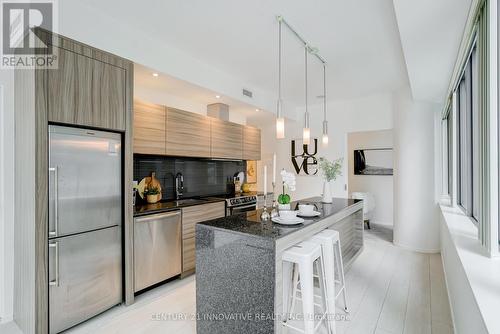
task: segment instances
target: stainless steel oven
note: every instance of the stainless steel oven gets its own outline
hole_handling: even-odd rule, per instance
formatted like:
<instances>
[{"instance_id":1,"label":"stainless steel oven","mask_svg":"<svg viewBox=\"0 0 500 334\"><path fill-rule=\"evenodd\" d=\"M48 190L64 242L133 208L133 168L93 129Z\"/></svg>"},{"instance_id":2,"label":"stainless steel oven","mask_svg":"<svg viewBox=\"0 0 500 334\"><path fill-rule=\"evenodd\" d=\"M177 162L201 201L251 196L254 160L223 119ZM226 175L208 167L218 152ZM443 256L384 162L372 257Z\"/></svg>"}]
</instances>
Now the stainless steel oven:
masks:
<instances>
[{"instance_id":1,"label":"stainless steel oven","mask_svg":"<svg viewBox=\"0 0 500 334\"><path fill-rule=\"evenodd\" d=\"M240 196L234 198L226 199L226 208L227 208L226 212L227 216L249 211L257 210L257 196Z\"/></svg>"}]
</instances>

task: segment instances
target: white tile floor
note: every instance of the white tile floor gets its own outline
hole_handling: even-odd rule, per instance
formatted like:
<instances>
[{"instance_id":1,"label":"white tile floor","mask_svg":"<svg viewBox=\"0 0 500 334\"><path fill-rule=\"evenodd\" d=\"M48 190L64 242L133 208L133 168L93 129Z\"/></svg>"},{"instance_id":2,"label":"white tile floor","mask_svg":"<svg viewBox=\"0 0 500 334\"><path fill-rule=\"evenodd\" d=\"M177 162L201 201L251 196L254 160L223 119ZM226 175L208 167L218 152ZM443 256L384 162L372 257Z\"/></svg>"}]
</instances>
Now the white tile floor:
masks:
<instances>
[{"instance_id":1,"label":"white tile floor","mask_svg":"<svg viewBox=\"0 0 500 334\"><path fill-rule=\"evenodd\" d=\"M424 254L408 251L392 245L392 229L378 225L372 225L372 229L365 234L365 250L355 261L346 275L350 313L347 321L337 321L337 333L342 334L366 333L385 334L413 333L420 334L444 334L453 333L448 298L444 281L440 254ZM192 319L160 320L152 320L157 316L195 314L195 281L192 277L172 282L139 296L135 304L129 307L119 306L68 331L73 334L152 333L192 334L196 332L195 323ZM340 306L336 313L344 314Z\"/></svg>"}]
</instances>

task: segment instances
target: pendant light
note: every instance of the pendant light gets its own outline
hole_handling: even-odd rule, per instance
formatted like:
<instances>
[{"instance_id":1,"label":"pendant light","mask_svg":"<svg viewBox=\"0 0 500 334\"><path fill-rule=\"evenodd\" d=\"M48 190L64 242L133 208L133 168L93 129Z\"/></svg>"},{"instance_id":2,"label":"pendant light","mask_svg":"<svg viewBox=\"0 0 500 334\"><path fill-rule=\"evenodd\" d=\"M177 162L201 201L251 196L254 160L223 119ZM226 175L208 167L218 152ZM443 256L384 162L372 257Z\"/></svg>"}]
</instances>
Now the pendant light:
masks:
<instances>
[{"instance_id":1,"label":"pendant light","mask_svg":"<svg viewBox=\"0 0 500 334\"><path fill-rule=\"evenodd\" d=\"M326 84L326 65L327 64L323 63L323 80L324 90L323 97L324 101L323 102L324 113L323 130L322 141L323 145L327 147L329 139L328 136L328 132L327 111L327 105Z\"/></svg>"},{"instance_id":2,"label":"pendant light","mask_svg":"<svg viewBox=\"0 0 500 334\"><path fill-rule=\"evenodd\" d=\"M278 15L279 29L279 53L278 66L279 64L278 73L278 99L277 103L276 122L276 138L281 139L285 138L285 121L282 112L281 79L282 63L281 65L282 59L282 17Z\"/></svg>"},{"instance_id":3,"label":"pendant light","mask_svg":"<svg viewBox=\"0 0 500 334\"><path fill-rule=\"evenodd\" d=\"M305 145L309 145L310 143L310 131L309 122L308 101L308 45L304 43L305 65L305 113L304 118L303 139L303 144Z\"/></svg>"}]
</instances>

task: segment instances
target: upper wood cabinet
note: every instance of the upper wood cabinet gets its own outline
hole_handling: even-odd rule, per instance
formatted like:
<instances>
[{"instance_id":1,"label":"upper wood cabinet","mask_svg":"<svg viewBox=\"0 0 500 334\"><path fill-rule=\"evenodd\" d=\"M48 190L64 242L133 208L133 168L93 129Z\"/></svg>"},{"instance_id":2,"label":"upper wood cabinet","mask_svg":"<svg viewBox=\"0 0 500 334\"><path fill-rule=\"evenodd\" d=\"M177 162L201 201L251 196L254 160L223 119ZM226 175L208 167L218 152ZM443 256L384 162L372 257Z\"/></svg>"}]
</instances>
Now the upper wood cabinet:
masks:
<instances>
[{"instance_id":1,"label":"upper wood cabinet","mask_svg":"<svg viewBox=\"0 0 500 334\"><path fill-rule=\"evenodd\" d=\"M147 103L136 100L134 103L134 136L133 153L165 155L166 153L166 108L163 106Z\"/></svg>"},{"instance_id":2,"label":"upper wood cabinet","mask_svg":"<svg viewBox=\"0 0 500 334\"><path fill-rule=\"evenodd\" d=\"M243 160L261 160L261 130L257 128L248 126L243 126Z\"/></svg>"},{"instance_id":3,"label":"upper wood cabinet","mask_svg":"<svg viewBox=\"0 0 500 334\"><path fill-rule=\"evenodd\" d=\"M61 48L54 46L58 53L58 69L47 70L48 108L48 121L96 127L106 129L125 130L126 89L127 81L125 69Z\"/></svg>"},{"instance_id":4,"label":"upper wood cabinet","mask_svg":"<svg viewBox=\"0 0 500 334\"><path fill-rule=\"evenodd\" d=\"M171 108L167 108L166 154L174 156L199 157L210 157L210 120L208 117L194 113Z\"/></svg>"},{"instance_id":5,"label":"upper wood cabinet","mask_svg":"<svg viewBox=\"0 0 500 334\"><path fill-rule=\"evenodd\" d=\"M214 118L194 113L135 100L134 105L134 153L160 155L191 157L257 160L261 160L261 133L260 129L229 122Z\"/></svg>"},{"instance_id":6,"label":"upper wood cabinet","mask_svg":"<svg viewBox=\"0 0 500 334\"><path fill-rule=\"evenodd\" d=\"M213 118L211 118L211 157L216 158L243 159L243 126L239 124L228 122Z\"/></svg>"}]
</instances>

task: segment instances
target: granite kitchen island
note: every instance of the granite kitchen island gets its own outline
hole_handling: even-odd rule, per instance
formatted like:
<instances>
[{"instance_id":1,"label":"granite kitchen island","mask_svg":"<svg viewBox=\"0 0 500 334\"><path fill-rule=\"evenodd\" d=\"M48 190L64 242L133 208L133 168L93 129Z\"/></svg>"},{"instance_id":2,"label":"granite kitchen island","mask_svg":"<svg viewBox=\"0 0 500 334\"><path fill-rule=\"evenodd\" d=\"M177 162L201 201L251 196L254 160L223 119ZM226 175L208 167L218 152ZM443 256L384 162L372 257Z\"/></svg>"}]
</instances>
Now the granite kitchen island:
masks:
<instances>
[{"instance_id":1,"label":"granite kitchen island","mask_svg":"<svg viewBox=\"0 0 500 334\"><path fill-rule=\"evenodd\" d=\"M197 334L248 333L281 333L282 295L281 255L284 250L324 229L329 228L339 231L340 235L344 266L349 267L352 262L363 249L363 227L362 202L358 200L335 198L332 204L322 204L320 198L312 198L292 203L293 210L300 204L313 204L322 215L306 220L303 224L292 226L282 226L269 221L262 222L260 218L261 210L252 211L197 224L196 229L196 290Z\"/></svg>"}]
</instances>

